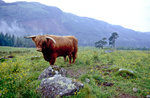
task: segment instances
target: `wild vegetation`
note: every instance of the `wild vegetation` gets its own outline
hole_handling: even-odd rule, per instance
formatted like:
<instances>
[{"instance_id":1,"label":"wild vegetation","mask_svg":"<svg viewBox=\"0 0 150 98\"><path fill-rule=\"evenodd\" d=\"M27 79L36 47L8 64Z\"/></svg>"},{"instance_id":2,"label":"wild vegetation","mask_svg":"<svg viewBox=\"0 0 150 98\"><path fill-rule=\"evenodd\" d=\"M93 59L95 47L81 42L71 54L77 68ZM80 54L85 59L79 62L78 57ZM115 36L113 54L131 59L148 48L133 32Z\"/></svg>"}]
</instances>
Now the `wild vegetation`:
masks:
<instances>
[{"instance_id":1,"label":"wild vegetation","mask_svg":"<svg viewBox=\"0 0 150 98\"><path fill-rule=\"evenodd\" d=\"M76 79L84 84L84 88L77 92L72 96L65 96L68 98L104 98L108 97L112 98L121 97L145 97L150 94L150 72L149 74L150 66L150 51L124 50L113 50L99 49L88 47L80 47L78 53L78 57L75 64L69 65L69 63L64 61L62 57L58 58L55 64L66 69L68 73L68 77ZM0 47L0 97L5 98L15 97L18 98L41 98L36 89L39 85L41 81L37 80L42 71L49 66L49 63L44 60L41 53L36 51L34 48L20 48L4 47Z\"/></svg>"}]
</instances>

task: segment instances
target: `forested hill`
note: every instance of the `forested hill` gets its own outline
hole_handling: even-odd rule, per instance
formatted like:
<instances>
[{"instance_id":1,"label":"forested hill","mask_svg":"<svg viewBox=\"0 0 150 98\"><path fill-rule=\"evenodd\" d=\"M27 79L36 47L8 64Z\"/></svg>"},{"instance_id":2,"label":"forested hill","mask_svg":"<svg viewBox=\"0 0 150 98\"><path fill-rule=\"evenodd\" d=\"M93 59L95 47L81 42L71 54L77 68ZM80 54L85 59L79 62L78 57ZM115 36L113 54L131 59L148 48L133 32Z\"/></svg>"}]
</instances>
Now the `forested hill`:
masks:
<instances>
[{"instance_id":1,"label":"forested hill","mask_svg":"<svg viewBox=\"0 0 150 98\"><path fill-rule=\"evenodd\" d=\"M113 32L117 32L119 35L116 45L122 47L120 46L127 47L133 47L137 48L138 47L150 47L150 34L139 32L119 26L110 24L103 21L90 18L86 17L81 17L70 13L66 13L64 12L58 8L51 6L47 6L39 3L33 2L22 2L6 3L1 0L0 1L0 32L6 33L13 34L16 36L32 35L43 34L67 35L73 35L77 37L79 41L79 45L86 46L90 46L95 44L93 43L104 37L109 38Z\"/></svg>"}]
</instances>

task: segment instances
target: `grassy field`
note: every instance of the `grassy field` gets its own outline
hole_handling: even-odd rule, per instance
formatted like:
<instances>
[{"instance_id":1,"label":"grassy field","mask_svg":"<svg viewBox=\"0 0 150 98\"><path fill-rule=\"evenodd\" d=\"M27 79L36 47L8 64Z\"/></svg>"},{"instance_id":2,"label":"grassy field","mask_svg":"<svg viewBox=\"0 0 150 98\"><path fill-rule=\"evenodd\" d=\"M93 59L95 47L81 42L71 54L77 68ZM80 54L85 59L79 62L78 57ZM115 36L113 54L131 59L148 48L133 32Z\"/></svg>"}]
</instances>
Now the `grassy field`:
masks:
<instances>
[{"instance_id":1,"label":"grassy field","mask_svg":"<svg viewBox=\"0 0 150 98\"><path fill-rule=\"evenodd\" d=\"M145 97L150 94L150 51L137 51L117 50L106 54L106 50L102 50L94 48L86 47L80 47L78 53L78 57L75 64L69 65L69 63L64 61L62 57L57 58L57 60L55 64L66 69L68 72L68 77L76 79L84 84L84 88L82 89L74 95L68 97L75 98L119 98L123 97L138 98ZM39 86L40 82L37 78L43 70L49 66L49 63L43 59L42 53L38 52L33 48L22 48L4 47L0 47L0 97L5 98L40 98L40 96L35 89ZM123 71L118 71L121 70Z\"/></svg>"}]
</instances>

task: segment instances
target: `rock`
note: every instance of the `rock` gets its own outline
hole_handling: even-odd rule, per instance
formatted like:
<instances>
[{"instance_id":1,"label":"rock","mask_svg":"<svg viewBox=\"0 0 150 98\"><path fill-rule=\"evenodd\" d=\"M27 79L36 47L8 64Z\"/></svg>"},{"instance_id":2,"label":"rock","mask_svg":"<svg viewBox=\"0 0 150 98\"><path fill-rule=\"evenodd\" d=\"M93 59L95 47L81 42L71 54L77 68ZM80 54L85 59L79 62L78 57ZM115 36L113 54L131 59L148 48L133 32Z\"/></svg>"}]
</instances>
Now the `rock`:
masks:
<instances>
[{"instance_id":1,"label":"rock","mask_svg":"<svg viewBox=\"0 0 150 98\"><path fill-rule=\"evenodd\" d=\"M43 79L38 89L38 90L41 94L43 98L53 98L67 96L72 95L77 91L79 91L79 89L83 88L84 85L82 83L75 81L77 80L72 80L71 78L63 77L60 75L54 75L54 76L49 78Z\"/></svg>"},{"instance_id":2,"label":"rock","mask_svg":"<svg viewBox=\"0 0 150 98\"><path fill-rule=\"evenodd\" d=\"M105 53L109 53L114 52L114 50L105 50Z\"/></svg>"},{"instance_id":3,"label":"rock","mask_svg":"<svg viewBox=\"0 0 150 98\"><path fill-rule=\"evenodd\" d=\"M36 60L42 58L39 56L33 56L32 55L31 60Z\"/></svg>"},{"instance_id":4,"label":"rock","mask_svg":"<svg viewBox=\"0 0 150 98\"><path fill-rule=\"evenodd\" d=\"M61 68L57 66L53 66L53 69L50 65L48 68L44 70L38 78L40 80L41 80L44 78L54 77L52 76L60 74L63 76L66 76L67 75L67 71L63 68Z\"/></svg>"},{"instance_id":5,"label":"rock","mask_svg":"<svg viewBox=\"0 0 150 98\"><path fill-rule=\"evenodd\" d=\"M82 83L75 81L77 80L73 80L70 78L64 77L67 75L67 71L63 68L58 67L60 66L53 65L52 67L50 66L42 72L40 76L37 78L40 80L42 80L40 85L38 89L36 90L39 91L42 97L45 98L54 98L59 97L72 95L77 91L78 91L82 88L83 88L84 85Z\"/></svg>"},{"instance_id":6,"label":"rock","mask_svg":"<svg viewBox=\"0 0 150 98\"><path fill-rule=\"evenodd\" d=\"M139 90L137 88L133 88L133 92L137 93L136 92Z\"/></svg>"},{"instance_id":7,"label":"rock","mask_svg":"<svg viewBox=\"0 0 150 98\"><path fill-rule=\"evenodd\" d=\"M104 69L108 69L110 67L106 66L103 66Z\"/></svg>"},{"instance_id":8,"label":"rock","mask_svg":"<svg viewBox=\"0 0 150 98\"><path fill-rule=\"evenodd\" d=\"M90 79L86 78L85 80L88 84L90 81Z\"/></svg>"},{"instance_id":9,"label":"rock","mask_svg":"<svg viewBox=\"0 0 150 98\"><path fill-rule=\"evenodd\" d=\"M38 80L42 80L43 78L47 78L52 77L59 72L55 72L50 65L48 68L44 70L38 78Z\"/></svg>"},{"instance_id":10,"label":"rock","mask_svg":"<svg viewBox=\"0 0 150 98\"><path fill-rule=\"evenodd\" d=\"M147 95L146 98L150 98L150 95Z\"/></svg>"},{"instance_id":11,"label":"rock","mask_svg":"<svg viewBox=\"0 0 150 98\"><path fill-rule=\"evenodd\" d=\"M118 71L117 73L116 71L116 75L119 75L126 78L130 78L131 77L136 78L137 77L135 72L133 72L133 71L128 69L124 69L120 68Z\"/></svg>"},{"instance_id":12,"label":"rock","mask_svg":"<svg viewBox=\"0 0 150 98\"><path fill-rule=\"evenodd\" d=\"M119 70L120 72L123 71L129 72L133 74L134 72L131 70L124 69L120 68Z\"/></svg>"},{"instance_id":13,"label":"rock","mask_svg":"<svg viewBox=\"0 0 150 98\"><path fill-rule=\"evenodd\" d=\"M58 71L58 74L62 74L60 75L65 76L67 75L67 71L65 69L55 65L54 67L53 65L53 70Z\"/></svg>"}]
</instances>

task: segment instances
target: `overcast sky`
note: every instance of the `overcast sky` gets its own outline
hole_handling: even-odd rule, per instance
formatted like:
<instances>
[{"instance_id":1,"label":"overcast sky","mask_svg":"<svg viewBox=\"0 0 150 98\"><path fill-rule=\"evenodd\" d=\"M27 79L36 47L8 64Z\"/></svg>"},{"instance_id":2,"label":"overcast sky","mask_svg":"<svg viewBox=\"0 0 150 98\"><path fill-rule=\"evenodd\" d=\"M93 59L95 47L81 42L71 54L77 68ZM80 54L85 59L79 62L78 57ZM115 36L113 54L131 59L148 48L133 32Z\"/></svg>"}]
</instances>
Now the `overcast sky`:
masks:
<instances>
[{"instance_id":1,"label":"overcast sky","mask_svg":"<svg viewBox=\"0 0 150 98\"><path fill-rule=\"evenodd\" d=\"M77 15L82 16L94 18L96 19L105 21L112 24L121 25L124 27L132 29L137 31L150 32L150 0L2 0L6 2L25 1L33 1L52 6L55 6L59 8L63 11L65 12L69 12Z\"/></svg>"}]
</instances>

